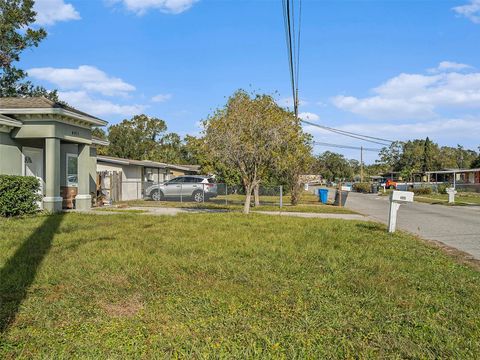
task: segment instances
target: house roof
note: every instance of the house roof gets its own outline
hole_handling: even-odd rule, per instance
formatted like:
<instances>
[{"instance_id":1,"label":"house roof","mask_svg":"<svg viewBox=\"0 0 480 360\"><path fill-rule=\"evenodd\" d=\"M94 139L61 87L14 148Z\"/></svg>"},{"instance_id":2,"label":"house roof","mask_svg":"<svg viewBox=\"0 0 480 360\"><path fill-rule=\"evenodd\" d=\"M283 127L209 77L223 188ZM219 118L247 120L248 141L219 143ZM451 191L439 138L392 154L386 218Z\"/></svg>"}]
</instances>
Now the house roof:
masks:
<instances>
[{"instance_id":1,"label":"house roof","mask_svg":"<svg viewBox=\"0 0 480 360\"><path fill-rule=\"evenodd\" d=\"M137 160L122 158L108 156L102 155L97 155L97 161L101 162L117 164L124 165L134 165L155 168L169 169L173 169L185 171L198 172L200 167L196 165L178 165L152 161L148 160Z\"/></svg>"},{"instance_id":2,"label":"house roof","mask_svg":"<svg viewBox=\"0 0 480 360\"><path fill-rule=\"evenodd\" d=\"M2 125L10 127L20 127L24 124L22 122L10 117L0 114L0 125Z\"/></svg>"},{"instance_id":3,"label":"house roof","mask_svg":"<svg viewBox=\"0 0 480 360\"><path fill-rule=\"evenodd\" d=\"M109 141L95 136L92 136L92 144L96 145L107 146L110 144Z\"/></svg>"},{"instance_id":4,"label":"house roof","mask_svg":"<svg viewBox=\"0 0 480 360\"><path fill-rule=\"evenodd\" d=\"M459 173L463 173L480 172L480 168L475 168L473 169L447 169L436 171L430 171L424 172L427 174L448 174Z\"/></svg>"},{"instance_id":5,"label":"house roof","mask_svg":"<svg viewBox=\"0 0 480 360\"><path fill-rule=\"evenodd\" d=\"M50 100L44 97L4 97L0 99L0 114L59 114L79 119L91 123L92 125L103 126L107 125L108 122L64 104Z\"/></svg>"}]
</instances>

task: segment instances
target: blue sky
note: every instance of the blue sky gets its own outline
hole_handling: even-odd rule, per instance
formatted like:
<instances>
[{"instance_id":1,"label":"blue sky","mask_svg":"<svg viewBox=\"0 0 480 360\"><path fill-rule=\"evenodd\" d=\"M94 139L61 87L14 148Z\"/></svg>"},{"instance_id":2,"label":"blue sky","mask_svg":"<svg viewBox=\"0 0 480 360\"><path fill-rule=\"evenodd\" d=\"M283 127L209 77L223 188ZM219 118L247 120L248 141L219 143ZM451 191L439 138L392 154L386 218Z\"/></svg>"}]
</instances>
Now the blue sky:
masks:
<instances>
[{"instance_id":1,"label":"blue sky","mask_svg":"<svg viewBox=\"0 0 480 360\"><path fill-rule=\"evenodd\" d=\"M145 0L37 0L38 23L46 28L49 34L39 47L25 52L21 63L35 83L60 90L61 97L70 104L114 123L139 112L165 119L170 130L183 134L198 134L200 122L238 88L277 94L279 103L287 106L290 93L281 1ZM300 67L301 115L319 124L396 140L430 137L442 145L462 144L475 150L480 144L480 0L442 1L303 1L302 36ZM351 145L378 146L331 134L307 125L316 140ZM358 157L357 151L341 151L348 157ZM377 156L371 152L366 159L370 163ZM317 146L316 153L327 149Z\"/></svg>"}]
</instances>

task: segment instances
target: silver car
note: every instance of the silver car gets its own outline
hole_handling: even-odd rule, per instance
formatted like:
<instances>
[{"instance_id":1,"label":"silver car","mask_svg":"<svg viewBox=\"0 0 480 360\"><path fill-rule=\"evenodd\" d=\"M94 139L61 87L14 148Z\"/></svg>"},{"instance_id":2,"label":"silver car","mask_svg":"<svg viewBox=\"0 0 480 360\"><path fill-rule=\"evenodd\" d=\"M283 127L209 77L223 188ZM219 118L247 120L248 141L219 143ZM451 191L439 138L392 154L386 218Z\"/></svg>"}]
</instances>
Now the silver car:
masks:
<instances>
[{"instance_id":1,"label":"silver car","mask_svg":"<svg viewBox=\"0 0 480 360\"><path fill-rule=\"evenodd\" d=\"M157 201L169 199L179 199L177 198L185 199L189 198L196 202L201 202L217 196L217 186L213 177L194 175L188 175L186 176L180 176L163 183L151 185L145 191L145 196Z\"/></svg>"}]
</instances>

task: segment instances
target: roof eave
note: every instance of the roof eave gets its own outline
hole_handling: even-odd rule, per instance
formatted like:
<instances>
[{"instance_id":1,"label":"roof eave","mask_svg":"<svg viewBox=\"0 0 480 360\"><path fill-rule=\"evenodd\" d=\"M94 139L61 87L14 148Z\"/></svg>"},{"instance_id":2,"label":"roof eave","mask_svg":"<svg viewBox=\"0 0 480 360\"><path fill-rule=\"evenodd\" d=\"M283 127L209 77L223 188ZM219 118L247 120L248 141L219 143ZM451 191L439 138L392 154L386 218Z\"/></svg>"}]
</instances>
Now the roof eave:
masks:
<instances>
[{"instance_id":1,"label":"roof eave","mask_svg":"<svg viewBox=\"0 0 480 360\"><path fill-rule=\"evenodd\" d=\"M105 126L109 123L107 121L84 115L60 108L0 108L0 113L11 114L49 114L62 115L70 117L75 119L84 121L88 122L93 125L98 126Z\"/></svg>"}]
</instances>

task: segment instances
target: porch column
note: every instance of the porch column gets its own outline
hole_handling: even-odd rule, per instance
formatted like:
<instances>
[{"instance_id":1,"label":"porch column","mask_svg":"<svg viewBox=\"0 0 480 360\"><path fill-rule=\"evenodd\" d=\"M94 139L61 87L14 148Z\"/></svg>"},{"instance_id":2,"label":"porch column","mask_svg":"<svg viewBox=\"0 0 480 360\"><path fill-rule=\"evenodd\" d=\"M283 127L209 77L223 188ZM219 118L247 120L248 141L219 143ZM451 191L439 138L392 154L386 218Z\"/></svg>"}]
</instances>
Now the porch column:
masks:
<instances>
[{"instance_id":1,"label":"porch column","mask_svg":"<svg viewBox=\"0 0 480 360\"><path fill-rule=\"evenodd\" d=\"M90 181L90 145L80 144L78 146L78 193L75 198L76 200L75 204L77 210L87 210L91 208Z\"/></svg>"},{"instance_id":2,"label":"porch column","mask_svg":"<svg viewBox=\"0 0 480 360\"><path fill-rule=\"evenodd\" d=\"M54 138L46 138L45 141L45 193L46 195L43 200L45 210L52 212L58 212L62 210L62 198L60 195L60 139Z\"/></svg>"}]
</instances>

